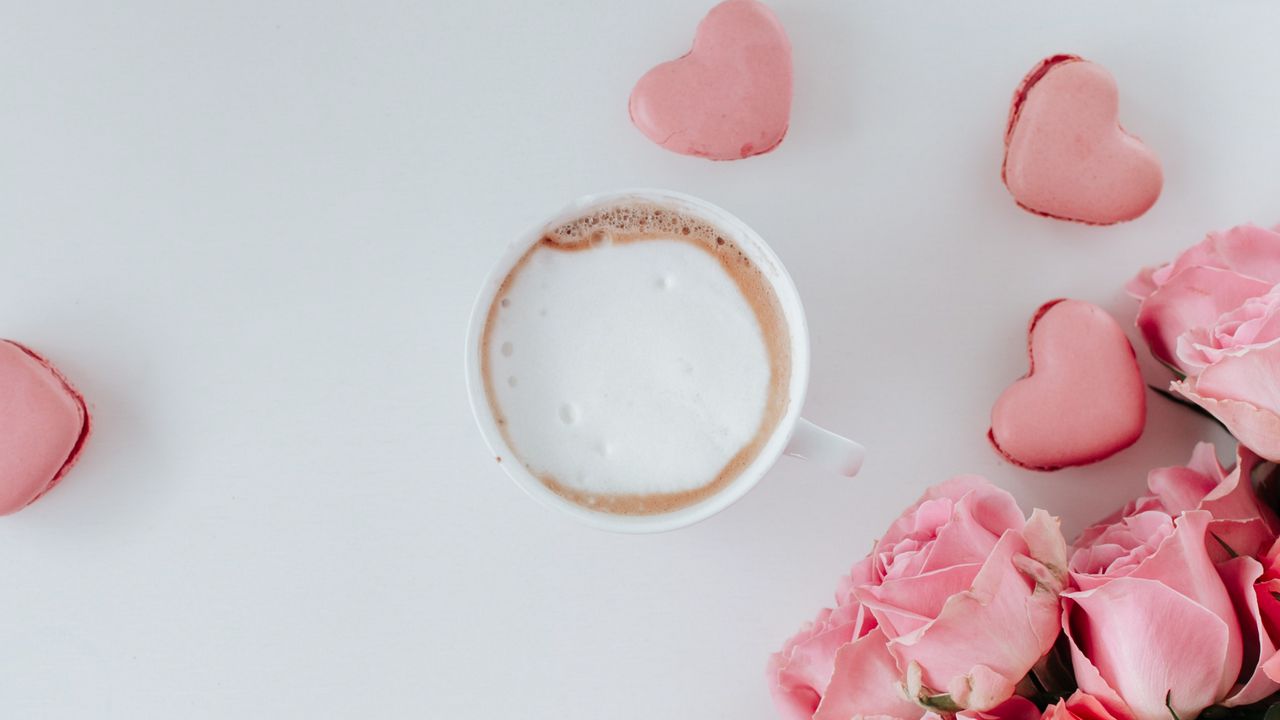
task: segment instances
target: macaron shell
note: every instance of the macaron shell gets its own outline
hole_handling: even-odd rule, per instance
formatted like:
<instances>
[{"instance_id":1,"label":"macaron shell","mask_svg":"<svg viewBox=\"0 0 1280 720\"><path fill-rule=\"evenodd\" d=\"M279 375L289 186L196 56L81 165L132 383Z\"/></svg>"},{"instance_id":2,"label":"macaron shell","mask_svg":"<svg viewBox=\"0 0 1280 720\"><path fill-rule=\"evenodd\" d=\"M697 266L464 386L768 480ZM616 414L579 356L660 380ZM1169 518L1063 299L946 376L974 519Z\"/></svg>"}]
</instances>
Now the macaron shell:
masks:
<instances>
[{"instance_id":1,"label":"macaron shell","mask_svg":"<svg viewBox=\"0 0 1280 720\"><path fill-rule=\"evenodd\" d=\"M682 57L654 67L639 80L630 95L629 110L633 122L650 140L674 152L717 160L732 160L769 152L781 142L788 128L792 95L791 45L781 24L768 6L756 0L727 0L715 6L699 24L691 51Z\"/></svg>"},{"instance_id":2,"label":"macaron shell","mask_svg":"<svg viewBox=\"0 0 1280 720\"><path fill-rule=\"evenodd\" d=\"M0 339L0 515L13 513L25 507L52 488L77 459L90 430L89 416L82 397L44 358L18 343Z\"/></svg>"},{"instance_id":3,"label":"macaron shell","mask_svg":"<svg viewBox=\"0 0 1280 720\"><path fill-rule=\"evenodd\" d=\"M1160 161L1153 151L1118 125L1119 93L1115 79L1104 67L1069 54L1046 58L1029 73L1015 93L1006 133L1006 150L1002 179L1019 205L1032 212L1055 218L1102 225L1131 220L1145 213L1158 199L1164 181Z\"/></svg>"},{"instance_id":4,"label":"macaron shell","mask_svg":"<svg viewBox=\"0 0 1280 720\"><path fill-rule=\"evenodd\" d=\"M996 450L1013 463L1030 469L1051 470L1096 462L1130 446L1140 437L1145 424L1145 389L1133 349L1119 324L1101 308L1078 300L1056 300L1042 306L1033 319L1029 331L1030 373L1009 387L998 399L992 411L989 438Z\"/></svg>"}]
</instances>

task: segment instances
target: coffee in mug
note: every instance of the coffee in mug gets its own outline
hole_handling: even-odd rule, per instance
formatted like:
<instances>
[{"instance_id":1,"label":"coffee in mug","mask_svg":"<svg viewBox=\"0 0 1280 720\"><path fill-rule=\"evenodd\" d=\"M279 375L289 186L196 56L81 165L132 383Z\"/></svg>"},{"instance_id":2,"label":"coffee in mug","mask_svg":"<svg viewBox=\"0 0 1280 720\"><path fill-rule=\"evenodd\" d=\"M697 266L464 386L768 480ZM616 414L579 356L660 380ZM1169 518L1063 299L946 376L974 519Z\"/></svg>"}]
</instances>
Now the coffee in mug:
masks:
<instances>
[{"instance_id":1,"label":"coffee in mug","mask_svg":"<svg viewBox=\"0 0 1280 720\"><path fill-rule=\"evenodd\" d=\"M726 211L690 196L663 190L634 190L583 198L516 242L491 273L477 300L467 341L467 382L477 423L501 467L531 496L599 528L628 532L654 532L686 526L723 509L750 490L783 453L817 461L846 476L858 472L864 449L799 417L808 382L808 334L798 293L778 258L754 231Z\"/></svg>"},{"instance_id":2,"label":"coffee in mug","mask_svg":"<svg viewBox=\"0 0 1280 720\"><path fill-rule=\"evenodd\" d=\"M635 200L599 208L550 229L520 258L501 285L486 319L481 350L482 374L490 407L515 458L556 494L591 509L620 514L658 514L696 503L725 487L753 461L787 409L791 362L787 323L773 286L726 229L673 207Z\"/></svg>"}]
</instances>

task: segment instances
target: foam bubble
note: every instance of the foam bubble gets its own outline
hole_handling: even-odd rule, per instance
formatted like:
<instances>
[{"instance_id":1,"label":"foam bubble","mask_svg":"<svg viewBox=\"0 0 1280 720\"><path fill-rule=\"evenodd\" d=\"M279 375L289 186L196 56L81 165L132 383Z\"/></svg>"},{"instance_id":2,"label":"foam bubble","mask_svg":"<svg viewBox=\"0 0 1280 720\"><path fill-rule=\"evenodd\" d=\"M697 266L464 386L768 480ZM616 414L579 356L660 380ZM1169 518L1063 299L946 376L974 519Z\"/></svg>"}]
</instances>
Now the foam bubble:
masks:
<instances>
[{"instance_id":1,"label":"foam bubble","mask_svg":"<svg viewBox=\"0 0 1280 720\"><path fill-rule=\"evenodd\" d=\"M570 425L578 423L580 412L577 406L571 403L564 403L559 409L558 414L561 421L566 424Z\"/></svg>"}]
</instances>

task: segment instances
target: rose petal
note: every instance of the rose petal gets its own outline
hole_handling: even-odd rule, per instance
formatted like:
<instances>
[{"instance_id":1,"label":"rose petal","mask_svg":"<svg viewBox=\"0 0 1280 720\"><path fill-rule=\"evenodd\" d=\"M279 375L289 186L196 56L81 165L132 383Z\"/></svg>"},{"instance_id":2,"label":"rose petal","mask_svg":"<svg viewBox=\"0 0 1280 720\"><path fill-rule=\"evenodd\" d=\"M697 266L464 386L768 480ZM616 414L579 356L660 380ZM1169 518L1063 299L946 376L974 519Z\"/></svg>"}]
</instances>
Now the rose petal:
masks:
<instances>
[{"instance_id":1,"label":"rose petal","mask_svg":"<svg viewBox=\"0 0 1280 720\"><path fill-rule=\"evenodd\" d=\"M1280 463L1280 415L1247 402L1212 397L1201 394L1195 381L1172 382L1171 389L1199 405L1223 423L1238 441L1263 458Z\"/></svg>"},{"instance_id":2,"label":"rose petal","mask_svg":"<svg viewBox=\"0 0 1280 720\"><path fill-rule=\"evenodd\" d=\"M972 475L959 475L928 489L919 501L905 511L894 523L881 541L881 545L895 543L900 539L911 534L910 529L917 527L920 521L920 511L928 503L941 499L950 500L953 505L969 495L974 494L972 515L985 527L998 536L1005 528L1019 525L1025 520L1015 501L1007 492L992 485L980 476ZM939 527L950 518L949 512L944 518L933 520L934 526Z\"/></svg>"},{"instance_id":3,"label":"rose petal","mask_svg":"<svg viewBox=\"0 0 1280 720\"><path fill-rule=\"evenodd\" d=\"M1262 700L1280 690L1280 684L1267 676L1261 667L1262 660L1271 658L1277 651L1277 646L1264 626L1254 585L1263 574L1263 567L1258 561L1250 557L1239 557L1220 564L1219 570L1231 596L1244 632L1244 650L1242 679L1243 685L1235 689L1221 704L1230 707L1251 704Z\"/></svg>"},{"instance_id":4,"label":"rose petal","mask_svg":"<svg viewBox=\"0 0 1280 720\"><path fill-rule=\"evenodd\" d=\"M1170 515L1176 515L1184 511L1199 509L1201 501L1219 485L1223 476L1220 467L1217 472L1209 473L1204 472L1206 459L1205 454L1214 456L1213 465L1217 465L1214 447L1211 443L1198 443L1194 451L1190 466L1178 466L1153 469L1148 475L1148 487L1152 493L1159 497L1164 508Z\"/></svg>"},{"instance_id":5,"label":"rose petal","mask_svg":"<svg viewBox=\"0 0 1280 720\"><path fill-rule=\"evenodd\" d=\"M1169 720L1166 697L1179 717L1192 718L1227 693L1239 670L1238 654L1233 664L1228 658L1231 637L1225 622L1217 615L1159 581L1125 576L1091 591L1064 593L1065 624L1079 688L1113 706L1128 708L1137 720Z\"/></svg>"},{"instance_id":6,"label":"rose petal","mask_svg":"<svg viewBox=\"0 0 1280 720\"><path fill-rule=\"evenodd\" d=\"M1237 446L1237 463L1232 471L1224 476L1222 482L1204 498L1201 504L1202 508L1211 512L1217 520L1245 520L1255 517L1261 518L1272 531L1280 530L1280 521L1270 507L1261 501L1253 487L1252 478L1255 470L1262 462L1262 458L1245 446Z\"/></svg>"},{"instance_id":7,"label":"rose petal","mask_svg":"<svg viewBox=\"0 0 1280 720\"><path fill-rule=\"evenodd\" d=\"M1136 514L1135 512L1129 512L1133 508L1126 507L1112 513L1100 521L1086 528L1080 535L1073 545L1073 549L1090 546L1113 525L1126 516Z\"/></svg>"},{"instance_id":8,"label":"rose petal","mask_svg":"<svg viewBox=\"0 0 1280 720\"><path fill-rule=\"evenodd\" d=\"M977 720L1040 720L1041 713L1034 703L1028 699L1020 696L1013 696L998 706L988 711L980 712L961 712L956 716L960 718L973 718Z\"/></svg>"},{"instance_id":9,"label":"rose petal","mask_svg":"<svg viewBox=\"0 0 1280 720\"><path fill-rule=\"evenodd\" d=\"M770 681L770 690L776 707L781 715L789 720L808 720L813 714L830 681L834 666L834 659L838 649L855 639L856 623L848 622L830 626L832 611L824 608L813 622L809 624L786 643L781 651L771 656L767 671Z\"/></svg>"},{"instance_id":10,"label":"rose petal","mask_svg":"<svg viewBox=\"0 0 1280 720\"><path fill-rule=\"evenodd\" d=\"M1264 575L1267 579L1255 585L1255 596L1263 626L1272 638L1280 638L1280 580L1270 576L1271 570L1264 565ZM1280 682L1280 650L1270 656L1262 655L1263 662L1261 668L1266 676L1276 682ZM1274 547L1268 555L1270 556L1276 551Z\"/></svg>"},{"instance_id":11,"label":"rose petal","mask_svg":"<svg viewBox=\"0 0 1280 720\"><path fill-rule=\"evenodd\" d=\"M1225 313L1238 307L1247 299L1264 294L1270 290L1271 284L1226 270L1207 267L1191 267L1177 274L1143 301L1136 322L1152 352L1157 358L1186 372L1175 353L1177 339L1191 328L1211 326Z\"/></svg>"},{"instance_id":12,"label":"rose petal","mask_svg":"<svg viewBox=\"0 0 1280 720\"><path fill-rule=\"evenodd\" d=\"M1280 282L1280 235L1276 230L1263 228L1250 224L1244 224L1224 231L1210 234L1210 238L1215 244L1217 259L1221 266L1247 276L1272 283Z\"/></svg>"},{"instance_id":13,"label":"rose petal","mask_svg":"<svg viewBox=\"0 0 1280 720\"><path fill-rule=\"evenodd\" d=\"M1097 542L1092 545L1079 548L1072 556L1078 563L1077 575L1081 576L1090 575L1103 575L1107 569L1132 553L1134 549L1112 542ZM1086 586L1080 589L1088 589Z\"/></svg>"},{"instance_id":14,"label":"rose petal","mask_svg":"<svg viewBox=\"0 0 1280 720\"><path fill-rule=\"evenodd\" d=\"M1259 517L1248 520L1215 520L1209 524L1206 546L1212 563L1219 564L1237 556L1257 556L1275 541L1275 535Z\"/></svg>"},{"instance_id":15,"label":"rose petal","mask_svg":"<svg viewBox=\"0 0 1280 720\"><path fill-rule=\"evenodd\" d=\"M1203 396L1223 400L1234 400L1248 403L1273 413L1280 413L1280 341L1270 345L1254 349L1239 355L1231 355L1208 367L1196 378L1196 392Z\"/></svg>"},{"instance_id":16,"label":"rose petal","mask_svg":"<svg viewBox=\"0 0 1280 720\"><path fill-rule=\"evenodd\" d=\"M855 564L848 575L841 578L837 588L836 599L837 606L842 606L852 603L856 603L855 588L876 581L872 556L867 556Z\"/></svg>"},{"instance_id":17,"label":"rose petal","mask_svg":"<svg viewBox=\"0 0 1280 720\"><path fill-rule=\"evenodd\" d=\"M1205 239L1185 251L1173 262L1154 271L1151 280L1157 285L1162 285L1186 269L1198 266L1230 270L1242 275L1270 283L1280 282L1280 237L1276 231L1246 224L1223 231L1209 233Z\"/></svg>"},{"instance_id":18,"label":"rose petal","mask_svg":"<svg viewBox=\"0 0 1280 720\"><path fill-rule=\"evenodd\" d=\"M871 631L876 625L875 619L853 596L852 588L872 581L871 558L867 557L855 564L848 575L843 577L836 598L836 609L822 609L813 622L807 624L783 645L783 649L770 657L767 668L769 688L778 712L787 720L810 720L829 683L833 670L835 656L839 648Z\"/></svg>"},{"instance_id":19,"label":"rose petal","mask_svg":"<svg viewBox=\"0 0 1280 720\"><path fill-rule=\"evenodd\" d=\"M1067 548L1062 534L1059 520L1038 507L1032 513L1023 530L1023 537L1027 544L1030 557L1047 568L1061 583L1067 576Z\"/></svg>"},{"instance_id":20,"label":"rose petal","mask_svg":"<svg viewBox=\"0 0 1280 720\"><path fill-rule=\"evenodd\" d=\"M1131 716L1123 709L1109 708L1103 700L1078 690L1065 702L1070 712L1081 720L1125 720Z\"/></svg>"},{"instance_id":21,"label":"rose petal","mask_svg":"<svg viewBox=\"0 0 1280 720\"><path fill-rule=\"evenodd\" d=\"M948 694L954 702L963 707L979 710L979 715L986 714L981 711L993 711L998 706L1010 699L1016 688L1017 683L984 665L974 665L965 675L953 677L947 689Z\"/></svg>"},{"instance_id":22,"label":"rose petal","mask_svg":"<svg viewBox=\"0 0 1280 720\"><path fill-rule=\"evenodd\" d=\"M1086 591L1082 593L1066 593L1062 594L1062 626L1063 634L1066 638L1076 683L1079 688L1078 693L1086 693L1090 697L1100 701L1106 708L1123 708L1125 716L1132 717L1132 713L1122 698L1108 683L1086 653L1081 644L1092 641L1091 634L1086 630L1087 617L1070 598L1097 591Z\"/></svg>"},{"instance_id":23,"label":"rose petal","mask_svg":"<svg viewBox=\"0 0 1280 720\"><path fill-rule=\"evenodd\" d=\"M826 694L822 699L813 720L848 720L855 717L882 716L912 720L920 718L924 715L924 709L907 700L900 691L903 675L886 648L887 637L878 629L841 648L836 655L834 672Z\"/></svg>"},{"instance_id":24,"label":"rose petal","mask_svg":"<svg viewBox=\"0 0 1280 720\"><path fill-rule=\"evenodd\" d=\"M1157 268L1144 268L1132 279L1125 286L1125 292L1135 299L1142 301L1156 291L1157 286L1153 278L1153 274Z\"/></svg>"},{"instance_id":25,"label":"rose petal","mask_svg":"<svg viewBox=\"0 0 1280 720\"><path fill-rule=\"evenodd\" d=\"M915 633L894 639L888 647L901 668L917 662L922 669L924 683L933 688L951 688L968 684L973 686L975 704L968 709L986 710L1009 696L999 694L1012 688L1051 647L1058 634L1059 614L1057 594L1051 590L1040 588L1015 567L1013 557L1027 553L1027 545L1018 532L1011 530L1004 534L973 582L972 588L949 598L935 620ZM1006 682L1004 686L994 685L997 677Z\"/></svg>"},{"instance_id":26,"label":"rose petal","mask_svg":"<svg viewBox=\"0 0 1280 720\"><path fill-rule=\"evenodd\" d=\"M858 598L874 615L889 637L894 638L914 632L934 619L950 597L969 588L983 566L978 563L953 567L914 577L886 580L882 585L860 588L857 592Z\"/></svg>"},{"instance_id":27,"label":"rose petal","mask_svg":"<svg viewBox=\"0 0 1280 720\"><path fill-rule=\"evenodd\" d=\"M1280 653L1277 653L1264 663L1262 667L1265 673L1270 679L1280 681Z\"/></svg>"},{"instance_id":28,"label":"rose petal","mask_svg":"<svg viewBox=\"0 0 1280 720\"><path fill-rule=\"evenodd\" d=\"M975 491L968 494L956 503L949 522L937 531L937 539L930 548L928 558L920 572L927 572L962 564L980 564L989 554L1006 527L998 524L1016 517L1015 524L1022 524L1023 517L1013 498L1003 491L998 495L990 495L982 491ZM992 505L1005 505L1007 500L1008 506L993 509ZM994 521L989 515L998 514Z\"/></svg>"}]
</instances>

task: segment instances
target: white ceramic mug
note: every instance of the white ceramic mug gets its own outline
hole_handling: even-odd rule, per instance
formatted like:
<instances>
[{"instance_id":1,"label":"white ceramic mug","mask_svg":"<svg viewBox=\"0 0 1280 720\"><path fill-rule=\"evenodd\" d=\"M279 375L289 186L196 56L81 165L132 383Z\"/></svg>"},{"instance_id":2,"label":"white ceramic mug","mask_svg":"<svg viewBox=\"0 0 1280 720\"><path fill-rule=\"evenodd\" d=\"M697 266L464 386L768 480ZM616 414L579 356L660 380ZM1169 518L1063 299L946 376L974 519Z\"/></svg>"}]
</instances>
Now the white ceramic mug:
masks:
<instances>
[{"instance_id":1,"label":"white ceramic mug","mask_svg":"<svg viewBox=\"0 0 1280 720\"><path fill-rule=\"evenodd\" d=\"M862 446L800 418L809 378L809 344L808 329L798 292L778 257L752 229L730 213L703 200L672 191L640 189L581 197L555 216L516 239L490 273L474 305L466 345L466 381L473 413L487 444L501 467L530 497L564 511L589 525L605 530L634 533L666 531L688 526L721 511L751 490L783 454L815 461L846 477L858 473L865 453ZM485 322L501 285L521 257L551 229L600 207L630 200L661 204L704 219L728 232L772 284L790 330L791 374L787 411L750 465L720 491L695 504L657 515L624 515L592 510L574 503L553 492L518 460L500 432L485 391L480 362Z\"/></svg>"}]
</instances>

